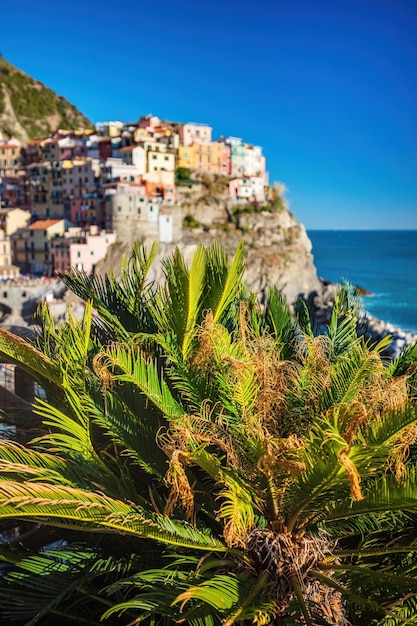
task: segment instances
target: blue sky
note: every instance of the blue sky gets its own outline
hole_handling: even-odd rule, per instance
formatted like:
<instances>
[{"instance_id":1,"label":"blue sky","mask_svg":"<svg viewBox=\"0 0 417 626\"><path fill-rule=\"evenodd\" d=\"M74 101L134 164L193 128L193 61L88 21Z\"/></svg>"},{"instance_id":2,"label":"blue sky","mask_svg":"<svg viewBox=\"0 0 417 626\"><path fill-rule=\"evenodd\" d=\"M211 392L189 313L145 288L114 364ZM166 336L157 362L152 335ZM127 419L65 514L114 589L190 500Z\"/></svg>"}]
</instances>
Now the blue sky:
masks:
<instances>
[{"instance_id":1,"label":"blue sky","mask_svg":"<svg viewBox=\"0 0 417 626\"><path fill-rule=\"evenodd\" d=\"M0 51L6 59L70 100L94 122L112 119L132 121L149 112L171 120L208 122L214 129L214 136L233 135L264 147L271 179L286 183L291 208L308 229L359 228L417 228L417 2L413 0L262 0L160 1L151 3L136 0L68 2L22 0L17 3L6 2L0 11Z\"/></svg>"}]
</instances>

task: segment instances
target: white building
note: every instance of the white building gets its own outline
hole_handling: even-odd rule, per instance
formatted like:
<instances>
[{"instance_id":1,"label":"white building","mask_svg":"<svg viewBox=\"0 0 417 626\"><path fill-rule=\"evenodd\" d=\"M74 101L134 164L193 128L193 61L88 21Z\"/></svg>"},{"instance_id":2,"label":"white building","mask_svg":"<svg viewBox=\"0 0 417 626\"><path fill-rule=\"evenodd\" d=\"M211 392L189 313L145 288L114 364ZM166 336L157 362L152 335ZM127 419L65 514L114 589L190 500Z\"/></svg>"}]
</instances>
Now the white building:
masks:
<instances>
[{"instance_id":1,"label":"white building","mask_svg":"<svg viewBox=\"0 0 417 626\"><path fill-rule=\"evenodd\" d=\"M264 182L264 178L260 176L255 177L234 178L229 184L229 197L231 201L238 200L236 201L242 200L263 202L265 199Z\"/></svg>"},{"instance_id":2,"label":"white building","mask_svg":"<svg viewBox=\"0 0 417 626\"><path fill-rule=\"evenodd\" d=\"M265 165L265 161L262 157L262 148L259 146L245 144L244 161L244 175L250 177L254 177L263 176Z\"/></svg>"}]
</instances>

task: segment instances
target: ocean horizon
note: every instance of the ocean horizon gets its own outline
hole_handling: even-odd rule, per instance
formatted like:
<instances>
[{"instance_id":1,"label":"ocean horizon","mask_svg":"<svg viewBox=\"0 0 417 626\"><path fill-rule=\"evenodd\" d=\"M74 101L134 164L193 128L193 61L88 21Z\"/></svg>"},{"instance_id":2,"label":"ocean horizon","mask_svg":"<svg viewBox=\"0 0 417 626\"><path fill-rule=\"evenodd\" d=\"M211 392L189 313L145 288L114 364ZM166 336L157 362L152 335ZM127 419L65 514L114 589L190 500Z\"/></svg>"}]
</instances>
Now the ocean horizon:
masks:
<instances>
[{"instance_id":1,"label":"ocean horizon","mask_svg":"<svg viewBox=\"0 0 417 626\"><path fill-rule=\"evenodd\" d=\"M363 298L364 307L370 314L407 332L417 333L417 230L390 229L360 230L309 230L308 234L313 246L314 263L320 278L337 283L345 280L368 291L372 294Z\"/></svg>"}]
</instances>

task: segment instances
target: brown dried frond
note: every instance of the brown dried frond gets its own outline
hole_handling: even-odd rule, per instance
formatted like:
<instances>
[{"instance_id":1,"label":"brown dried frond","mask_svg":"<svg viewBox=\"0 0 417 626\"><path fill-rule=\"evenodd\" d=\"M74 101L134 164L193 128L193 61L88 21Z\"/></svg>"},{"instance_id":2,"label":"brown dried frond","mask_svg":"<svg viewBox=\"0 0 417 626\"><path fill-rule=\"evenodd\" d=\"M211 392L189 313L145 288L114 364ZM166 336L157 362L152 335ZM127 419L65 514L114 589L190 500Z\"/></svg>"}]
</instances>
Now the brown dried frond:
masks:
<instances>
[{"instance_id":1,"label":"brown dried frond","mask_svg":"<svg viewBox=\"0 0 417 626\"><path fill-rule=\"evenodd\" d=\"M192 361L192 366L200 371L205 371L212 362L214 354L215 335L214 331L215 327L212 309L208 310L202 323L198 334L199 342L199 346L194 355Z\"/></svg>"},{"instance_id":2,"label":"brown dried frond","mask_svg":"<svg viewBox=\"0 0 417 626\"><path fill-rule=\"evenodd\" d=\"M194 494L187 477L184 466L188 462L181 450L174 450L171 454L168 471L165 476L165 484L171 488L164 510L164 514L169 516L172 515L175 506L178 502L184 510L187 519L191 519L194 508Z\"/></svg>"},{"instance_id":3,"label":"brown dried frond","mask_svg":"<svg viewBox=\"0 0 417 626\"><path fill-rule=\"evenodd\" d=\"M376 418L380 415L381 411L388 411L398 409L404 407L408 400L408 392L407 385L408 375L386 378L383 377L383 367L381 362L381 369L375 373L367 388L361 394L363 402L367 405L370 417Z\"/></svg>"},{"instance_id":4,"label":"brown dried frond","mask_svg":"<svg viewBox=\"0 0 417 626\"><path fill-rule=\"evenodd\" d=\"M339 417L339 422L341 425L340 432L349 445L352 443L361 424L367 420L368 416L367 410L364 404L357 401L355 401L342 410L340 410Z\"/></svg>"},{"instance_id":5,"label":"brown dried frond","mask_svg":"<svg viewBox=\"0 0 417 626\"><path fill-rule=\"evenodd\" d=\"M259 458L257 466L260 471L265 475L270 477L281 471L290 474L299 474L305 470L306 466L304 461L299 461L295 458L292 458L291 453L303 448L303 441L294 435L290 435L289 437L277 440L272 439L267 442L265 453Z\"/></svg>"},{"instance_id":6,"label":"brown dried frond","mask_svg":"<svg viewBox=\"0 0 417 626\"><path fill-rule=\"evenodd\" d=\"M243 347L244 351L246 351L248 347L248 339L253 337L248 320L249 315L247 306L245 302L241 300L239 307L238 316L239 322L238 326L239 336L239 341Z\"/></svg>"},{"instance_id":7,"label":"brown dried frond","mask_svg":"<svg viewBox=\"0 0 417 626\"><path fill-rule=\"evenodd\" d=\"M326 620L326 624L334 626L349 626L350 622L346 619L345 610L343 605L341 592L330 587L311 577L307 577L303 589L303 593L308 602L316 604L316 613Z\"/></svg>"},{"instance_id":8,"label":"brown dried frond","mask_svg":"<svg viewBox=\"0 0 417 626\"><path fill-rule=\"evenodd\" d=\"M327 368L329 364L329 360L331 343L329 339L326 335L319 335L314 337L304 334L303 341L298 344L297 353L296 352L298 359L305 363L307 362L312 365L317 369Z\"/></svg>"},{"instance_id":9,"label":"brown dried frond","mask_svg":"<svg viewBox=\"0 0 417 626\"><path fill-rule=\"evenodd\" d=\"M410 450L410 446L417 441L417 425L410 425L402 431L397 441L394 445L389 456L388 469L394 472L397 480L400 481L406 477L406 468L405 464L409 456Z\"/></svg>"},{"instance_id":10,"label":"brown dried frond","mask_svg":"<svg viewBox=\"0 0 417 626\"><path fill-rule=\"evenodd\" d=\"M177 449L190 452L205 443L218 447L226 456L226 464L233 467L240 467L244 456L243 453L231 433L228 432L227 425L223 424L221 413L216 417L216 405L213 406L209 400L202 402L200 415L191 415L185 414L179 418L171 422L169 432L164 429L159 431L157 437L157 443L161 447L169 457L173 449Z\"/></svg>"},{"instance_id":11,"label":"brown dried frond","mask_svg":"<svg viewBox=\"0 0 417 626\"><path fill-rule=\"evenodd\" d=\"M293 387L298 377L300 365L293 361L281 361L275 341L272 337L264 336L257 342L252 359L255 367L255 373L259 386L259 391L257 396L255 408L257 419L261 425L269 430L271 435L279 436L283 416L286 409L288 394Z\"/></svg>"},{"instance_id":12,"label":"brown dried frond","mask_svg":"<svg viewBox=\"0 0 417 626\"><path fill-rule=\"evenodd\" d=\"M362 494L360 486L361 478L359 473L356 467L353 462L348 456L348 448L344 448L339 451L338 456L338 460L340 464L345 470L347 474L350 484L351 496L354 501L359 501L365 498Z\"/></svg>"},{"instance_id":13,"label":"brown dried frond","mask_svg":"<svg viewBox=\"0 0 417 626\"><path fill-rule=\"evenodd\" d=\"M253 368L253 364L251 360L245 359L239 359L231 355L227 355L222 362L228 363L232 366L232 370L234 375L239 376L249 368Z\"/></svg>"},{"instance_id":14,"label":"brown dried frond","mask_svg":"<svg viewBox=\"0 0 417 626\"><path fill-rule=\"evenodd\" d=\"M104 353L99 352L93 357L92 364L93 371L95 372L99 379L100 379L103 391L105 391L113 386L114 382L114 377L108 368L110 364L107 355Z\"/></svg>"}]
</instances>

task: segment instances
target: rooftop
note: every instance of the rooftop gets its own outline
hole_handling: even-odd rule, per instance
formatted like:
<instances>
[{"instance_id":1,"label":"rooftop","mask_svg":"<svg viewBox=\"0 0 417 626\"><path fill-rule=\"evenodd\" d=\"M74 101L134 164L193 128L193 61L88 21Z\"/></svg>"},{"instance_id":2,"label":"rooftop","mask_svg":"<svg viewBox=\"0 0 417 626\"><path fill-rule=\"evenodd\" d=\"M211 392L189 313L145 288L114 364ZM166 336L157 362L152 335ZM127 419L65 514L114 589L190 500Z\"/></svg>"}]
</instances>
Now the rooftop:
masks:
<instances>
[{"instance_id":1,"label":"rooftop","mask_svg":"<svg viewBox=\"0 0 417 626\"><path fill-rule=\"evenodd\" d=\"M29 228L31 230L44 230L64 220L64 218L60 219L39 220L30 225Z\"/></svg>"}]
</instances>

